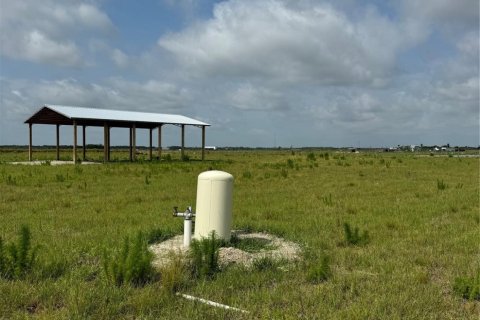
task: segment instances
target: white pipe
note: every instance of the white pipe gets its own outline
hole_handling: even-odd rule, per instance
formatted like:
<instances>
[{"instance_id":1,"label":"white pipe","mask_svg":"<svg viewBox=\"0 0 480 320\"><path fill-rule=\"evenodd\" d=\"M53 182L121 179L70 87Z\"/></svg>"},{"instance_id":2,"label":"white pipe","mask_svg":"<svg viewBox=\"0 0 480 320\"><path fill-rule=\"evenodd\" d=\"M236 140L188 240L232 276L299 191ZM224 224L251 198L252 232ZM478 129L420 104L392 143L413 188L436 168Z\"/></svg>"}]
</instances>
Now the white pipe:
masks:
<instances>
[{"instance_id":1,"label":"white pipe","mask_svg":"<svg viewBox=\"0 0 480 320\"><path fill-rule=\"evenodd\" d=\"M176 295L181 296L189 300L202 302L202 303L216 307L225 309L230 310L237 311L243 313L249 313L248 311L240 309L226 305L222 304L212 301L200 298L185 294L180 293L176 293Z\"/></svg>"},{"instance_id":2,"label":"white pipe","mask_svg":"<svg viewBox=\"0 0 480 320\"><path fill-rule=\"evenodd\" d=\"M185 248L189 248L191 242L192 232L192 220L190 219L184 219L184 236L183 245Z\"/></svg>"}]
</instances>

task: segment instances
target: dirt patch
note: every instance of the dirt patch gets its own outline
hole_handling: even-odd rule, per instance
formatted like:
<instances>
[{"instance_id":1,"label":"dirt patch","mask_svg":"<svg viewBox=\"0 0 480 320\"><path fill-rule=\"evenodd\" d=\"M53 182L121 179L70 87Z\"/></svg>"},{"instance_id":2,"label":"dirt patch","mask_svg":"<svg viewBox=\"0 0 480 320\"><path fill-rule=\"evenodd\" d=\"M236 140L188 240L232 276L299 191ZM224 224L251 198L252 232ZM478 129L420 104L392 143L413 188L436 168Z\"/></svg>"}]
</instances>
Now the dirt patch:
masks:
<instances>
[{"instance_id":1,"label":"dirt patch","mask_svg":"<svg viewBox=\"0 0 480 320\"><path fill-rule=\"evenodd\" d=\"M268 257L274 260L282 260L293 261L299 259L301 251L300 245L266 233L248 233L240 231L232 231L232 235L241 241L246 239L259 240L266 244L265 247L255 251L247 251L234 247L221 247L219 251L219 265L223 267L234 264L238 264L246 266L251 266L255 260ZM172 253L184 255L189 251L183 245L183 234L172 238L166 241L150 246L150 250L154 253L155 257L153 264L158 267L166 265L170 260Z\"/></svg>"}]
</instances>

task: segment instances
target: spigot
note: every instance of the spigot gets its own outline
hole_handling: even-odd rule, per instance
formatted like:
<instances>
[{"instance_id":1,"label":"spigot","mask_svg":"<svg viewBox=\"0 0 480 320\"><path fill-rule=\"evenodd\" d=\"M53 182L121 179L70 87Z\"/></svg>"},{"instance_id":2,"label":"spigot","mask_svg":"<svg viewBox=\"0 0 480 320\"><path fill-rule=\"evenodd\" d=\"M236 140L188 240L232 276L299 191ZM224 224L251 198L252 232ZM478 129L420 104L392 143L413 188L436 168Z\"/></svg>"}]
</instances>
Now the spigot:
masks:
<instances>
[{"instance_id":1,"label":"spigot","mask_svg":"<svg viewBox=\"0 0 480 320\"><path fill-rule=\"evenodd\" d=\"M185 212L178 212L178 207L174 207L173 216L178 217L184 217L185 220L192 220L192 219L195 215L196 214L192 212L192 207L190 206L188 206Z\"/></svg>"}]
</instances>

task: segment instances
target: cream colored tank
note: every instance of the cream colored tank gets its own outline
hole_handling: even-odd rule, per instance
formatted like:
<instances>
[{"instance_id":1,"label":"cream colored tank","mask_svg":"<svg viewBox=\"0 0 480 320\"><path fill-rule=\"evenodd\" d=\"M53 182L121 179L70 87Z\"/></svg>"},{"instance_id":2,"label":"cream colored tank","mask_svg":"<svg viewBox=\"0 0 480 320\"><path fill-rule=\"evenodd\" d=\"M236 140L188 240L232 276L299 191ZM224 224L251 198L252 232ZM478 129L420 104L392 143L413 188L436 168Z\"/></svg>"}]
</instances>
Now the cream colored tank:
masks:
<instances>
[{"instance_id":1,"label":"cream colored tank","mask_svg":"<svg viewBox=\"0 0 480 320\"><path fill-rule=\"evenodd\" d=\"M218 237L228 241L231 235L232 211L233 181L233 175L222 171L207 171L202 173L198 176L195 223L194 239L200 239L203 237L208 237L213 230Z\"/></svg>"}]
</instances>

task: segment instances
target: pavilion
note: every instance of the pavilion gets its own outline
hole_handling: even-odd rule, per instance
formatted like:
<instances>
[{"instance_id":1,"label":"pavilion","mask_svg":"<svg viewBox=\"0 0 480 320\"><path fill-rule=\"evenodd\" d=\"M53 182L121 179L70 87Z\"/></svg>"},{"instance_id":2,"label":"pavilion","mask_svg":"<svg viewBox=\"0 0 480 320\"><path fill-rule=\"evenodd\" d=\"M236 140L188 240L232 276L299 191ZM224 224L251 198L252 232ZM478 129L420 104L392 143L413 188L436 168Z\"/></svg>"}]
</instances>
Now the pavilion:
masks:
<instances>
[{"instance_id":1,"label":"pavilion","mask_svg":"<svg viewBox=\"0 0 480 320\"><path fill-rule=\"evenodd\" d=\"M205 129L209 124L187 117L179 115L139 112L77 107L69 106L45 105L24 122L29 124L29 161L32 161L32 130L33 124L47 124L56 126L56 159L59 160L60 150L59 142L60 140L60 125L69 125L73 126L73 161L77 163L77 127L82 126L83 158L85 161L86 155L86 127L104 127L104 162L110 161L110 128L129 128L130 132L129 151L130 160L135 161L136 139L136 128L149 129L149 159L152 160L152 136L154 128L158 130L158 157L161 158L162 144L162 126L168 124L181 127L181 157L184 158L185 140L185 126L189 125L198 127L202 129L202 160L204 160L205 152Z\"/></svg>"}]
</instances>

